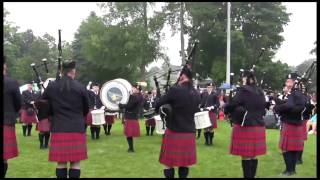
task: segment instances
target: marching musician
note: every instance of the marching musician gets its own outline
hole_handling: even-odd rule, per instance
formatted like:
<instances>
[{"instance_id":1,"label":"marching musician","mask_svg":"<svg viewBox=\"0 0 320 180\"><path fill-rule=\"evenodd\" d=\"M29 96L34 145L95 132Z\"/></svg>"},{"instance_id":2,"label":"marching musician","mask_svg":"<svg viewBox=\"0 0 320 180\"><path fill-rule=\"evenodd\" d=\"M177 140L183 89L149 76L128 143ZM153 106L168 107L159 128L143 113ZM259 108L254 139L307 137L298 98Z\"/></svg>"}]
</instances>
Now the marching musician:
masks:
<instances>
[{"instance_id":1,"label":"marching musician","mask_svg":"<svg viewBox=\"0 0 320 180\"><path fill-rule=\"evenodd\" d=\"M147 120L145 122L147 136L151 135L152 137L155 127L155 123L154 114L147 114L149 115L145 115L145 117ZM155 103L154 98L156 97L154 93L154 92L149 91L146 98L144 102L144 108L147 112L148 111L155 107Z\"/></svg>"},{"instance_id":2,"label":"marching musician","mask_svg":"<svg viewBox=\"0 0 320 180\"><path fill-rule=\"evenodd\" d=\"M38 121L36 126L36 130L40 132L39 133L38 136L39 134L40 149L47 149L48 147L50 136L50 118L52 117L46 116L42 116L38 114L37 116L39 121ZM38 95L40 96L36 99L40 99L41 98L41 94ZM37 106L37 102L35 102L36 107ZM39 111L38 113L40 113Z\"/></svg>"},{"instance_id":3,"label":"marching musician","mask_svg":"<svg viewBox=\"0 0 320 180\"><path fill-rule=\"evenodd\" d=\"M294 89L295 81L299 76L295 73L291 73L288 77L285 84L288 91L287 100L281 103L277 102L274 108L275 112L279 114L281 118L279 119L283 122L282 124L283 126L280 132L280 136L279 147L283 152L283 156L286 166L286 170L281 174L285 176L290 176L296 173L295 169L298 152L303 150L304 142L304 136L302 132L304 130L303 126L302 117L302 113L305 108L306 104L306 99L300 91Z\"/></svg>"},{"instance_id":4,"label":"marching musician","mask_svg":"<svg viewBox=\"0 0 320 180\"><path fill-rule=\"evenodd\" d=\"M205 128L204 136L205 138L205 145L212 145L212 143L214 135L214 131L213 129L217 128L217 111L220 105L219 103L219 99L216 91L215 90L215 86L213 82L207 84L207 91L203 93L200 108L204 109L209 110L209 115L212 126Z\"/></svg>"},{"instance_id":5,"label":"marching musician","mask_svg":"<svg viewBox=\"0 0 320 180\"><path fill-rule=\"evenodd\" d=\"M61 79L50 83L45 90L42 98L48 100L52 106L51 112L52 119L50 147L49 148L49 161L57 162L56 173L57 178L80 178L80 161L88 158L87 153L86 138L85 127L84 129L85 117L89 110L89 99L86 87L75 80L76 71L75 66L76 65L75 61L67 61L62 64L62 75ZM70 161L70 167L68 172L67 165Z\"/></svg>"},{"instance_id":6,"label":"marching musician","mask_svg":"<svg viewBox=\"0 0 320 180\"><path fill-rule=\"evenodd\" d=\"M37 123L37 119L34 106L34 103L38 95L37 94L34 90L33 92L33 83L31 80L27 85L27 90L23 91L22 94L22 98L23 102L21 112L21 119L23 132L23 136L31 136L32 124L32 123L36 124ZM26 133L27 131L27 135Z\"/></svg>"},{"instance_id":7,"label":"marching musician","mask_svg":"<svg viewBox=\"0 0 320 180\"><path fill-rule=\"evenodd\" d=\"M256 79L252 71L244 71L242 80L243 86L238 88L236 95L225 105L225 113L231 113L231 120L233 123L231 138L230 150L230 154L240 156L242 157L242 167L244 178L255 178L258 162L257 156L266 154L266 146L265 123L263 117L266 113L265 109L266 103L264 94L261 88L256 85Z\"/></svg>"},{"instance_id":8,"label":"marching musician","mask_svg":"<svg viewBox=\"0 0 320 180\"><path fill-rule=\"evenodd\" d=\"M178 173L180 178L185 178L188 176L189 170L188 166L195 164L197 160L196 155L196 140L195 133L196 131L194 119L194 114L199 111L199 105L201 100L200 95L197 91L193 86L192 77L192 71L188 68L183 68L180 74L178 85L172 86L167 93L159 99L156 103L155 107L157 112L162 105L166 104L170 104L172 107L173 119L166 120L166 129L165 133L163 137L159 161L161 164L165 165L164 174L165 178L173 178L175 173L174 167L178 167Z\"/></svg>"},{"instance_id":9,"label":"marching musician","mask_svg":"<svg viewBox=\"0 0 320 180\"><path fill-rule=\"evenodd\" d=\"M97 83L92 83L92 87L91 90L87 91L89 92L89 101L90 106L89 104L90 112L86 115L87 121L90 125L91 138L94 140L95 139L99 139L100 135L100 125L93 125L92 122L92 116L91 111L93 110L100 109L103 105L100 99L99 88L99 84Z\"/></svg>"},{"instance_id":10,"label":"marching musician","mask_svg":"<svg viewBox=\"0 0 320 180\"><path fill-rule=\"evenodd\" d=\"M104 131L107 136L111 134L111 130L112 126L114 123L116 117L115 112L111 111L107 109L105 109L106 113L105 114L105 124L103 124Z\"/></svg>"},{"instance_id":11,"label":"marching musician","mask_svg":"<svg viewBox=\"0 0 320 180\"><path fill-rule=\"evenodd\" d=\"M311 119L313 110L316 107L311 103L311 99L305 91L302 95L303 95L307 102L305 108L306 108L303 112L303 129L302 133L304 141L308 140L307 139L307 121ZM297 152L297 157L296 164L301 164L303 163L302 158L303 150Z\"/></svg>"},{"instance_id":12,"label":"marching musician","mask_svg":"<svg viewBox=\"0 0 320 180\"><path fill-rule=\"evenodd\" d=\"M19 111L21 107L21 96L19 88L19 85L17 81L7 75L7 71L6 58L4 55L3 64L3 80L4 90L3 88L4 94L4 99L3 103L6 105L3 108L3 144L3 174L2 178L4 178L6 174L8 168L8 164L7 161L18 156L18 147L16 139L15 125L17 116Z\"/></svg>"},{"instance_id":13,"label":"marching musician","mask_svg":"<svg viewBox=\"0 0 320 180\"><path fill-rule=\"evenodd\" d=\"M139 85L135 84L132 88L128 103L126 104L120 104L119 102L119 108L121 109L125 109L124 120L124 133L127 138L127 140L129 147L128 152L130 153L134 152L133 141L133 137L139 137L140 135L140 131L139 120L140 110L143 102L143 98L140 92L141 90Z\"/></svg>"}]
</instances>

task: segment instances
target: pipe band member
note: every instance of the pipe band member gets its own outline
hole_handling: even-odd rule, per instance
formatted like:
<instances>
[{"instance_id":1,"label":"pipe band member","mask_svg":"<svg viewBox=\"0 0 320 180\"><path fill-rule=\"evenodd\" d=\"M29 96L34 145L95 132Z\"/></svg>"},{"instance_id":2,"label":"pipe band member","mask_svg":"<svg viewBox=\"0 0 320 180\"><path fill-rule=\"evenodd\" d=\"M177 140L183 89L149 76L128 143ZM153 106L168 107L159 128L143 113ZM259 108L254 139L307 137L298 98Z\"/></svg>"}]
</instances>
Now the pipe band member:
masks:
<instances>
[{"instance_id":1,"label":"pipe band member","mask_svg":"<svg viewBox=\"0 0 320 180\"><path fill-rule=\"evenodd\" d=\"M52 121L51 132L51 136L49 148L49 161L57 162L56 173L57 178L80 178L80 161L88 158L87 151L86 135L84 126L85 122L85 117L89 110L89 98L87 90L85 86L75 80L76 72L75 65L76 65L75 61L67 61L62 64L62 76L60 80L51 82L44 91L42 98L48 100L52 107L51 112ZM70 162L70 167L68 172L67 163Z\"/></svg>"}]
</instances>

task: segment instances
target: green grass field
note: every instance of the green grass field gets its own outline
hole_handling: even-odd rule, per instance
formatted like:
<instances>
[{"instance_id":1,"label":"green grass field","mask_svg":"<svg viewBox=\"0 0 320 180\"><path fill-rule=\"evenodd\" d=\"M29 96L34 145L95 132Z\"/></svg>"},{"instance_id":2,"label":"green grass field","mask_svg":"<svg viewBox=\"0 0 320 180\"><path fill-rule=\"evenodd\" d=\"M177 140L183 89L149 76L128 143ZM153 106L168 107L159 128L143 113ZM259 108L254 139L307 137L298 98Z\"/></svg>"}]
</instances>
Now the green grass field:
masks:
<instances>
[{"instance_id":1,"label":"green grass field","mask_svg":"<svg viewBox=\"0 0 320 180\"><path fill-rule=\"evenodd\" d=\"M102 133L99 140L91 140L89 127L87 130L88 159L81 162L81 178L98 177L163 177L162 165L158 162L161 143L161 136L156 134L153 136L145 136L146 132L143 119L140 121L141 137L134 139L135 153L127 153L128 145L125 137L123 134L123 128L121 123L118 119L111 130L111 136L106 136ZM197 143L197 164L190 168L189 177L198 177L225 178L229 177L242 178L241 159L237 156L233 156L229 154L229 149L231 129L229 124L224 121L218 121L218 127L215 131L214 146L205 146L203 133ZM31 137L23 137L22 132L21 124L17 124L16 128L19 150L19 157L9 160L9 168L6 177L11 178L15 177L18 178L24 177L37 178L55 178L55 169L56 163L48 162L48 150L39 150L38 132L33 129ZM280 174L285 168L282 155L278 147L279 135L279 130L267 130L267 154L263 156L258 157L259 161L257 172L257 178L281 178ZM316 135L309 135L305 145L305 150L303 156L304 163L296 167L297 174L291 177L297 178L302 177L316 178ZM100 131L103 132L103 127Z\"/></svg>"}]
</instances>

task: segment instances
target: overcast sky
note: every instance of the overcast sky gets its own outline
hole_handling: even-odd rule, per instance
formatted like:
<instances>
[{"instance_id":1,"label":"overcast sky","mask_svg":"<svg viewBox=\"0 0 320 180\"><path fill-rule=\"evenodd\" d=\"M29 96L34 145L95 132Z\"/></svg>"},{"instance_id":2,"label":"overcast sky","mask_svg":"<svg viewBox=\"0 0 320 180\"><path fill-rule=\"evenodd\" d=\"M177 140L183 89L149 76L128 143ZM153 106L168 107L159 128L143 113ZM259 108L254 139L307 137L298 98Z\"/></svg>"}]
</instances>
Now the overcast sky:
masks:
<instances>
[{"instance_id":1,"label":"overcast sky","mask_svg":"<svg viewBox=\"0 0 320 180\"><path fill-rule=\"evenodd\" d=\"M75 3L59 2L45 2L41 3L37 2L30 2L26 3L16 2L4 2L4 8L11 12L7 19L20 27L19 32L24 31L31 28L36 36L41 36L47 32L49 34L57 39L58 39L58 29L62 29L62 40L70 42L73 40L75 33L83 20L89 15L90 11L95 11L97 15L101 15L100 9L97 7L96 3L80 2ZM287 2L283 4L287 7L287 12L292 13L289 24L284 27L284 31L282 34L285 40L282 44L275 57L274 60L280 60L290 65L295 66L307 59L316 57L308 53L315 47L317 24L316 7L316 2ZM179 55L180 45L180 35L178 34L172 37L169 27L165 27L163 31L166 35L165 40L160 44L167 49L165 52L169 57L172 64L177 65L181 65L181 59ZM185 49L187 46L187 36L185 36ZM155 64L160 65L160 63Z\"/></svg>"}]
</instances>

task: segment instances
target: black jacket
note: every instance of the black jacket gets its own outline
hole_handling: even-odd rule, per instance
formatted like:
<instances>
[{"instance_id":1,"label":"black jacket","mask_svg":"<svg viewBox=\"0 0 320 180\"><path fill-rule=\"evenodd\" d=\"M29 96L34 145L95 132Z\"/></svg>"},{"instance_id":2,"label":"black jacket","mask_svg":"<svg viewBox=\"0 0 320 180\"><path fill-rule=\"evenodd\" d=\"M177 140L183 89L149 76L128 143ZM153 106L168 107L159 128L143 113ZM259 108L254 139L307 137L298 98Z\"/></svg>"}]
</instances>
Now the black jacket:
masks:
<instances>
[{"instance_id":1,"label":"black jacket","mask_svg":"<svg viewBox=\"0 0 320 180\"><path fill-rule=\"evenodd\" d=\"M51 132L72 132L85 133L84 123L85 125L85 117L89 110L89 98L87 90L85 86L79 83L79 82L68 77L61 77L64 78L68 78L70 85L70 91L61 91L60 89L62 85L62 79L55 81L51 82L45 90L43 94L42 98L49 100L50 105L52 114Z\"/></svg>"},{"instance_id":2,"label":"black jacket","mask_svg":"<svg viewBox=\"0 0 320 180\"><path fill-rule=\"evenodd\" d=\"M157 112L161 105L168 104L172 106L173 117L172 117L171 121L166 122L166 126L171 130L177 132L187 132L191 133L196 132L194 118L194 114L199 111L199 105L201 101L200 94L192 85L193 84L185 83L181 85L172 86L166 94L156 101L155 107Z\"/></svg>"},{"instance_id":3,"label":"black jacket","mask_svg":"<svg viewBox=\"0 0 320 180\"><path fill-rule=\"evenodd\" d=\"M95 109L100 109L103 105L100 98L100 94L94 94L96 93L90 90L88 90L89 96L89 107L90 109L94 109L95 106L97 108Z\"/></svg>"},{"instance_id":4,"label":"black jacket","mask_svg":"<svg viewBox=\"0 0 320 180\"><path fill-rule=\"evenodd\" d=\"M214 106L214 109L210 111L214 112L218 112L217 111L220 105L219 98L216 92L211 92L211 94L208 94L208 92L204 92L203 94L202 92L202 95L200 107L202 108L211 107L209 106Z\"/></svg>"},{"instance_id":5,"label":"black jacket","mask_svg":"<svg viewBox=\"0 0 320 180\"><path fill-rule=\"evenodd\" d=\"M307 100L304 96L300 91L294 91L287 95L287 97L288 99L281 104L276 104L274 108L274 111L281 117L280 120L287 123L291 124L295 124L298 125L302 124L302 120L303 120L302 116L302 112L304 111L307 104Z\"/></svg>"},{"instance_id":6,"label":"black jacket","mask_svg":"<svg viewBox=\"0 0 320 180\"><path fill-rule=\"evenodd\" d=\"M245 85L245 86L238 88L236 95L233 97L232 101L227 103L225 106L225 112L227 113L231 113L231 119L233 123L241 125L243 122L243 126L258 126L256 125L264 126L265 124L263 118L263 117L266 113L265 107L266 105L265 97L262 90L258 87L254 85L248 85L250 86Z\"/></svg>"},{"instance_id":7,"label":"black jacket","mask_svg":"<svg viewBox=\"0 0 320 180\"><path fill-rule=\"evenodd\" d=\"M34 101L38 99L39 94L37 94L37 93L33 91L31 92L27 90L26 90L22 92L22 102L23 100L22 108L25 109L29 108L33 108L33 104L32 106L31 101Z\"/></svg>"},{"instance_id":8,"label":"black jacket","mask_svg":"<svg viewBox=\"0 0 320 180\"><path fill-rule=\"evenodd\" d=\"M17 115L21 107L21 96L18 82L12 78L7 76L4 76L4 81L3 98L4 96L3 107L4 112L3 121L3 125L14 125L16 122Z\"/></svg>"},{"instance_id":9,"label":"black jacket","mask_svg":"<svg viewBox=\"0 0 320 180\"><path fill-rule=\"evenodd\" d=\"M139 118L140 111L143 101L143 99L139 92L136 94L131 94L129 98L129 100L127 104L119 104L120 109L121 108L125 108L125 116L123 116L127 119L134 120L138 120Z\"/></svg>"}]
</instances>

